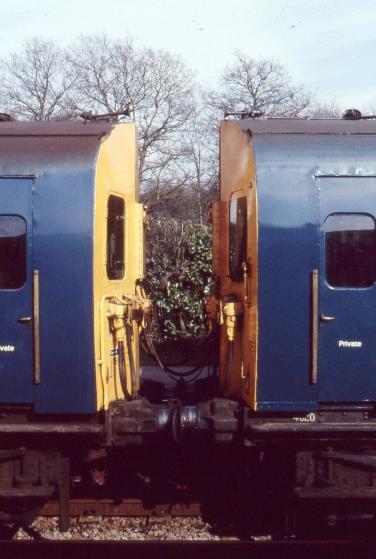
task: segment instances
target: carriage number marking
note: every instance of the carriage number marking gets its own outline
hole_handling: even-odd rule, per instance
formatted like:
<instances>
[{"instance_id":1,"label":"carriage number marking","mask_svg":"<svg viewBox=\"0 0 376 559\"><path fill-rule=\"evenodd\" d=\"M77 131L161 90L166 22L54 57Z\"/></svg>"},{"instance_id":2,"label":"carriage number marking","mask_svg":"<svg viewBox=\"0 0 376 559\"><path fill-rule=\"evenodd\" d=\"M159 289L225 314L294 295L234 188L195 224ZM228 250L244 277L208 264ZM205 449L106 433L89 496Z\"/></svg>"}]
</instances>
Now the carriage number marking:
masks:
<instances>
[{"instance_id":1,"label":"carriage number marking","mask_svg":"<svg viewBox=\"0 0 376 559\"><path fill-rule=\"evenodd\" d=\"M292 420L296 422L309 422L311 423L316 421L316 414L312 412L305 416L293 417Z\"/></svg>"}]
</instances>

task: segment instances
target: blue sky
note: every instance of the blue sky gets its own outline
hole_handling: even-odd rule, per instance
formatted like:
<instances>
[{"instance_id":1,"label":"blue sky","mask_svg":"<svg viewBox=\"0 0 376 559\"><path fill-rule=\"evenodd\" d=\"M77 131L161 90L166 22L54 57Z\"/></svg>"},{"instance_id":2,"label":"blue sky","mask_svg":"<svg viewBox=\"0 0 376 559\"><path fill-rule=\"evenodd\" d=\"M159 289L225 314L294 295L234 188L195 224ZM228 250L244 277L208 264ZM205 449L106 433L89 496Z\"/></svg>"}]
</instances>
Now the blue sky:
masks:
<instances>
[{"instance_id":1,"label":"blue sky","mask_svg":"<svg viewBox=\"0 0 376 559\"><path fill-rule=\"evenodd\" d=\"M324 101L336 100L342 107L358 107L364 110L372 108L376 111L375 65L376 45L376 3L371 0L279 0L100 0L17 0L13 0L5 5L5 0L1 0L3 5L1 10L0 55L21 48L25 39L35 36L54 39L63 46L71 43L81 34L103 33L115 38L131 36L141 45L164 49L180 55L189 67L196 72L198 80L207 85L214 85L225 65L231 63L234 51L238 49L251 56L276 59L287 68L295 84L304 86Z\"/></svg>"}]
</instances>

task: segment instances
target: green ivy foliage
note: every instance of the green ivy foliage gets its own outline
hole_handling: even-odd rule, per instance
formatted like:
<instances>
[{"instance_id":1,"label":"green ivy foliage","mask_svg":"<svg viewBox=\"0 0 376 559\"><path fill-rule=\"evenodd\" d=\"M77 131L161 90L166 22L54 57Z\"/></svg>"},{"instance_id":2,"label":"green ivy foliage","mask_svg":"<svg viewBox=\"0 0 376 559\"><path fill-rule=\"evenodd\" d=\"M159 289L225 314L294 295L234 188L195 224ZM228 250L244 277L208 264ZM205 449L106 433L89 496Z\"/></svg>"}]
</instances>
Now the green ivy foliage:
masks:
<instances>
[{"instance_id":1,"label":"green ivy foliage","mask_svg":"<svg viewBox=\"0 0 376 559\"><path fill-rule=\"evenodd\" d=\"M204 298L209 293L211 278L211 232L209 226L167 217L159 219L154 218L150 220L146 243L147 248L146 261L146 274L144 285L149 297L153 300L155 308L154 335L158 342L181 339L200 335L206 332L207 326L204 309Z\"/></svg>"}]
</instances>

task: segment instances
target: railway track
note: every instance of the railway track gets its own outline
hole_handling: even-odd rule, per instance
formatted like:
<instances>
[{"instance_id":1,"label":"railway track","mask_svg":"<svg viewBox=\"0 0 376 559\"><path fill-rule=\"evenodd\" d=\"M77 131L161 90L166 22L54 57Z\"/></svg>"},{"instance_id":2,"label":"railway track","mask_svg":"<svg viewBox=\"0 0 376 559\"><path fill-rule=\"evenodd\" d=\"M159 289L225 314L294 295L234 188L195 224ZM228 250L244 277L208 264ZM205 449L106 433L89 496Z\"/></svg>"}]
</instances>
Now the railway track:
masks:
<instances>
[{"instance_id":1,"label":"railway track","mask_svg":"<svg viewBox=\"0 0 376 559\"><path fill-rule=\"evenodd\" d=\"M213 557L237 559L244 556L248 559L255 557L277 557L281 559L285 557L332 557L336 559L344 557L374 559L376 555L376 533L373 541L364 537L335 541L313 539L308 541L293 538L277 540L269 536L244 535L249 539L243 540L240 534L236 537L218 532L202 519L202 508L199 502L185 503L161 504L148 506L139 499L126 499L118 502L108 499L75 498L69 501L69 517L66 517L68 531L59 532L59 501L51 501L42 508L36 521L30 531L25 528L26 532L0 536L0 557L12 557L33 558L44 553L49 556L53 553L55 559L62 557L69 553L71 559L77 554L80 558L91 557L93 552L98 553L105 552L108 559L111 552L117 557L122 553L127 553L127 559L134 557L142 557L144 553L153 553L153 558L174 559L175 556L194 557L201 553L205 554L205 559ZM338 533L337 538L348 537Z\"/></svg>"},{"instance_id":2,"label":"railway track","mask_svg":"<svg viewBox=\"0 0 376 559\"><path fill-rule=\"evenodd\" d=\"M128 499L116 502L110 499L103 499L99 500L93 499L71 499L69 503L69 514L72 516L115 516L134 517L141 516L145 517L152 516L199 516L202 512L200 503L196 502L188 503L169 503L146 506L140 499ZM49 501L43 508L39 514L43 516L59 516L59 501Z\"/></svg>"},{"instance_id":3,"label":"railway track","mask_svg":"<svg viewBox=\"0 0 376 559\"><path fill-rule=\"evenodd\" d=\"M375 546L372 542L344 541L331 542L323 541L301 541L245 542L241 541L235 542L138 542L88 541L83 542L59 541L23 541L19 542L9 541L1 541L0 546L1 557L7 557L27 559L43 556L49 557L53 554L54 559L64 559L68 556L72 559L76 557L83 559L104 555L106 559L124 557L128 559L133 559L150 556L154 559L173 559L205 557L205 559L240 559L245 558L249 559L302 557L310 559L343 559L375 559Z\"/></svg>"},{"instance_id":4,"label":"railway track","mask_svg":"<svg viewBox=\"0 0 376 559\"><path fill-rule=\"evenodd\" d=\"M252 549L258 549L257 545L268 544L271 552L281 546L281 550L289 547L293 550L304 549L308 543L292 537L277 541L269 535L256 536L251 532L247 533L238 531L239 526L214 527L211 520L205 520L205 515L200 502L168 503L147 506L141 499L126 499L116 502L110 499L100 499L76 498L70 500L68 514L58 521L59 511L59 501L49 501L39 513L40 523L36 523L36 537L54 538L53 530L62 531L67 539L78 537L92 538L98 541L109 539L114 539L129 543L133 540L142 540L145 544L155 539L165 544L172 543L176 544L176 540L202 540L211 540L211 544L229 541L240 543L244 546L249 543ZM341 550L354 549L372 548L373 552L372 559L376 556L376 534L369 530L365 532L346 533L337 531L330 535L325 532L312 537L309 543L316 549L324 549L325 545L329 548L337 545ZM54 529L44 532L46 523L55 525ZM325 533L324 539L329 536L330 541L317 541ZM342 537L344 541L334 542ZM88 533L84 534L86 524ZM114 535L113 529L119 529ZM242 542L243 537L247 540ZM69 529L69 533L64 532Z\"/></svg>"}]
</instances>

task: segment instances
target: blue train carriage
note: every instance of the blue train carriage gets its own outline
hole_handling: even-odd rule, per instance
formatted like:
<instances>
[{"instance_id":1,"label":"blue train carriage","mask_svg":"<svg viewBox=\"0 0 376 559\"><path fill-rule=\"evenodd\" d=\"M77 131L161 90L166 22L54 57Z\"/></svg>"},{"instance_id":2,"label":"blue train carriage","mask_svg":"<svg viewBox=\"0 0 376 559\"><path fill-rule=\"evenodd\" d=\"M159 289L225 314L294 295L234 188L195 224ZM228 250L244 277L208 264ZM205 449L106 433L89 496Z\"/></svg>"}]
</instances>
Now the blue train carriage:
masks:
<instances>
[{"instance_id":1,"label":"blue train carriage","mask_svg":"<svg viewBox=\"0 0 376 559\"><path fill-rule=\"evenodd\" d=\"M208 304L209 317L220 329L220 386L223 397L242 403L245 411L239 425L248 443L276 455L271 460L272 477L289 462L291 468L282 483L293 483L295 494L305 497L370 499L376 497L371 474L376 465L374 438L376 430L375 412L376 394L376 316L373 311L376 300L375 272L376 244L376 120L246 119L223 121L220 130L220 199L213 206L213 261L215 290Z\"/></svg>"},{"instance_id":2,"label":"blue train carriage","mask_svg":"<svg viewBox=\"0 0 376 559\"><path fill-rule=\"evenodd\" d=\"M133 316L140 305L136 295L136 281L143 276L143 208L137 201L137 143L135 126L131 122L115 126L107 122L24 123L3 122L0 126L0 308L0 371L1 385L0 404L9 407L27 409L37 414L92 414L108 408L109 402L135 393L138 388L138 327Z\"/></svg>"},{"instance_id":3,"label":"blue train carriage","mask_svg":"<svg viewBox=\"0 0 376 559\"><path fill-rule=\"evenodd\" d=\"M134 123L114 124L100 120L93 122L21 123L0 122L0 393L0 521L28 522L39 506L59 488L61 525L67 527L71 465L74 456L76 470L81 474L91 450L106 445L105 420L112 402L135 399L139 388L138 335L148 302L139 290L138 283L144 272L143 231L143 206L138 203L137 158L137 135Z\"/></svg>"},{"instance_id":4,"label":"blue train carriage","mask_svg":"<svg viewBox=\"0 0 376 559\"><path fill-rule=\"evenodd\" d=\"M336 404L368 405L376 400L376 352L373 341L376 324L376 317L371 311L376 296L375 271L376 162L374 155L376 144L376 125L375 121L282 119L249 120L223 121L221 128L221 195L213 210L214 272L218 279L222 321L221 386L227 397L239 397L256 412L314 412L323 407Z\"/></svg>"}]
</instances>

